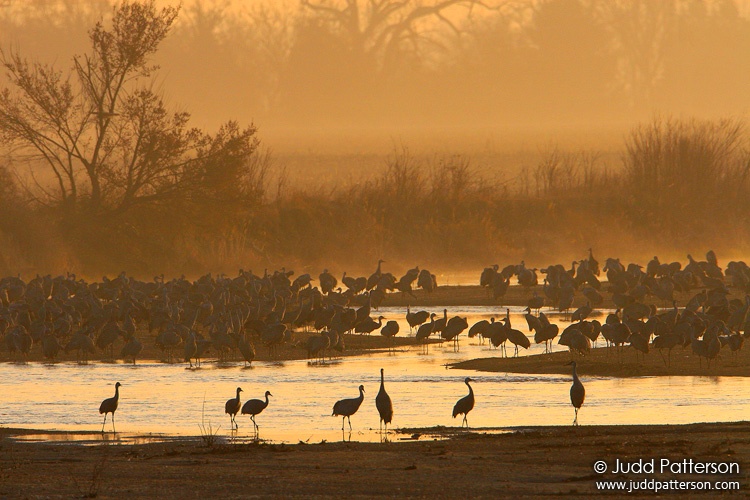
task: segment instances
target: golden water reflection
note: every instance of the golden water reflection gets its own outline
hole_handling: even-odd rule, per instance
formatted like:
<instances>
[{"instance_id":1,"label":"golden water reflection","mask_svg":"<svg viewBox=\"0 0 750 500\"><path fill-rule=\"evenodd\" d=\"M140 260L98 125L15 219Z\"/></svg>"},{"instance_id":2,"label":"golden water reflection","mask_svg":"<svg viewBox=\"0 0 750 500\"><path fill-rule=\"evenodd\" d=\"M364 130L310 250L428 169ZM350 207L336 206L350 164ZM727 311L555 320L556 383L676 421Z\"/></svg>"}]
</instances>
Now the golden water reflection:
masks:
<instances>
[{"instance_id":1,"label":"golden water reflection","mask_svg":"<svg viewBox=\"0 0 750 500\"><path fill-rule=\"evenodd\" d=\"M120 404L116 414L117 430L127 435L200 436L200 424L208 424L218 436L228 439L253 440L253 426L248 416L238 415L239 430L232 434L223 404L235 395L235 387L243 387L242 400L261 398L266 390L273 392L268 408L256 417L260 439L293 443L348 440L348 427L342 436L340 417L331 417L332 405L339 399L357 397L359 384L365 385L365 401L352 419L352 441L379 441L379 418L374 402L379 386L379 369L385 368L386 386L394 405L393 428L458 427L461 421L452 419L451 411L456 401L468 393L463 381L468 372L446 369L446 363L479 357L498 356L499 352L464 338L458 353L450 345L432 346L425 356L417 346L400 348L394 353L380 353L340 359L321 364L300 361L258 362L245 369L240 363L221 365L206 363L198 370L188 370L181 364L141 363L137 365L93 363L84 367L72 363L19 365L8 363L0 364L0 425L47 430L100 431L103 417L97 412L100 401L114 394L114 382L122 382ZM582 378L586 391L586 401L578 419L582 425L617 424L678 424L696 422L743 420L747 417L750 400L742 377ZM469 426L491 428L536 425L571 425L574 414L569 400L570 376L473 373L476 405L468 418ZM472 321L490 312L472 309ZM398 440L408 436L393 434L389 439Z\"/></svg>"}]
</instances>

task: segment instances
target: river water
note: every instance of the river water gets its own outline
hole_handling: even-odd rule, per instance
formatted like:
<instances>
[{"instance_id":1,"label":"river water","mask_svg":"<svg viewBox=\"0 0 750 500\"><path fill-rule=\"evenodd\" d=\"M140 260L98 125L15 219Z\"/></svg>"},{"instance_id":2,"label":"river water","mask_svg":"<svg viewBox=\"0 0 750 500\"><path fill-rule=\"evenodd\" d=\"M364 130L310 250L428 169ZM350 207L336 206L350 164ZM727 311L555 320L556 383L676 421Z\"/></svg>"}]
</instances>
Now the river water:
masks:
<instances>
[{"instance_id":1,"label":"river water","mask_svg":"<svg viewBox=\"0 0 750 500\"><path fill-rule=\"evenodd\" d=\"M419 346L398 348L393 352L342 358L319 364L306 361L254 362L252 367L244 368L241 363L204 363L201 369L189 370L183 365L139 361L138 365L97 363L82 366L67 362L52 365L0 363L0 426L50 430L101 431L102 418L97 411L101 400L114 395L114 381L122 382L115 426L120 434L199 435L201 422L223 438L250 439L254 430L248 415L238 415L239 430L232 433L223 405L241 386L243 403L250 398L261 398L267 389L273 394L267 409L257 417L260 438L277 442L313 442L341 440L379 441L378 416L374 401L379 388L380 367L385 369L386 387L394 406L393 428L460 426L460 417L454 420L450 414L456 401L468 393L463 377L472 376L477 405L467 418L471 428L543 425L570 425L575 414L569 400L570 376L482 373L447 369L445 364L479 357L498 356L499 352L463 335L458 353L450 344L430 346L428 354ZM640 377L624 379L582 376L587 398L578 418L582 425L619 424L670 424L746 420L750 406L750 397L742 377ZM339 399L357 397L360 383L365 387L365 399L360 409L352 418L353 433L341 431L342 420L331 416L332 405ZM469 323L501 313L482 307L455 308L448 313L469 316ZM514 328L527 331L519 308L511 308ZM402 321L404 311L385 308L378 314ZM525 355L544 351L542 346L533 346ZM400 336L409 328L402 323ZM555 317L562 329L566 324ZM108 418L106 430L112 428Z\"/></svg>"}]
</instances>

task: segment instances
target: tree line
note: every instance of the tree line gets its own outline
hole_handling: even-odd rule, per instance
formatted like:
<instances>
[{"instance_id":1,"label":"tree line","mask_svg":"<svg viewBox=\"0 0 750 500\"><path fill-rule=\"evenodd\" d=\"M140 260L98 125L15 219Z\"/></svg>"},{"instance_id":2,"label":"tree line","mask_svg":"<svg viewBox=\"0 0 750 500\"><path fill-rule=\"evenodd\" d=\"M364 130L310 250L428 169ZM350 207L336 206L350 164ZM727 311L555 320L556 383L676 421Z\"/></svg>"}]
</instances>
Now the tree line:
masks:
<instances>
[{"instance_id":1,"label":"tree line","mask_svg":"<svg viewBox=\"0 0 750 500\"><path fill-rule=\"evenodd\" d=\"M218 1L186 1L179 18L155 59L169 70L162 77L173 99L190 104L190 110L214 124L221 122L215 117L252 117L260 123L291 127L308 126L368 127L402 125L474 126L503 123L567 123L573 120L631 120L647 116L654 110L714 117L737 112L750 103L746 89L750 83L750 20L737 0L540 0L374 0L303 0L292 2L233 3ZM110 9L110 1L32 0L25 2L5 0L10 7L0 7L0 28L4 41L12 41L41 57L54 46L57 54L79 52L84 45L88 28Z\"/></svg>"},{"instance_id":2,"label":"tree line","mask_svg":"<svg viewBox=\"0 0 750 500\"><path fill-rule=\"evenodd\" d=\"M87 46L66 61L43 62L24 46L3 45L0 57L5 74L0 96L0 273L73 270L89 273L136 273L230 271L248 264L273 268L295 262L310 266L356 265L383 257L408 263L416 260L455 267L520 256L547 259L595 245L615 255L622 246L685 246L700 241L714 248L741 248L750 233L750 159L747 127L742 119L656 118L633 127L622 145L622 161L613 165L596 153L554 149L517 179L490 178L478 172L465 157L440 155L426 162L411 155L407 147L393 152L380 172L369 181L316 189L288 186L261 145L256 126L227 119L210 132L193 125L190 114L171 103L159 89L158 59L170 37L179 33L179 9L150 2L121 2L87 28ZM486 9L483 20L497 19L495 7L479 2L448 1L440 3L368 2L370 15L382 8L378 18L365 24L357 1L333 3L305 1L301 6L333 35L357 41L357 61L368 61L367 74L393 75L391 66L403 67L404 51L436 44L445 29L465 34L454 18L442 18L441 4ZM549 18L592 11L596 3L581 3ZM412 26L438 15L423 33ZM412 17L391 17L410 5ZM469 57L454 59L454 65L473 65ZM561 39L545 41L551 49L565 43ZM74 8L66 1L54 3L61 8ZM527 24L522 22L509 31L522 31ZM19 16L20 22L31 22L33 16ZM336 116L331 107L319 112Z\"/></svg>"}]
</instances>

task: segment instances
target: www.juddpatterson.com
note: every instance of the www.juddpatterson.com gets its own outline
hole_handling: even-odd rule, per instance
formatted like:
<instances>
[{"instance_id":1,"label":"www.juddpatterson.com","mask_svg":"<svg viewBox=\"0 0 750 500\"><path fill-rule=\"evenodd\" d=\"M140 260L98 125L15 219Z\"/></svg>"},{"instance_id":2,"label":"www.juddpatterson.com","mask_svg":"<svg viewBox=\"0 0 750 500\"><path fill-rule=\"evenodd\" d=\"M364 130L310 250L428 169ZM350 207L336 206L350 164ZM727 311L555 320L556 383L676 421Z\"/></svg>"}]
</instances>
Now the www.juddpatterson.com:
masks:
<instances>
[{"instance_id":1,"label":"www.juddpatterson.com","mask_svg":"<svg viewBox=\"0 0 750 500\"><path fill-rule=\"evenodd\" d=\"M624 461L617 459L612 463L608 463L602 460L595 462L593 468L596 473L628 474L693 475L740 475L739 462L706 462L690 459L685 459L677 461L663 458L660 459L641 459L633 461ZM715 481L700 481L665 478L646 478L636 480L596 481L597 490L611 490L627 492L642 491L650 491L654 492L674 490L740 490L740 482L727 480Z\"/></svg>"}]
</instances>

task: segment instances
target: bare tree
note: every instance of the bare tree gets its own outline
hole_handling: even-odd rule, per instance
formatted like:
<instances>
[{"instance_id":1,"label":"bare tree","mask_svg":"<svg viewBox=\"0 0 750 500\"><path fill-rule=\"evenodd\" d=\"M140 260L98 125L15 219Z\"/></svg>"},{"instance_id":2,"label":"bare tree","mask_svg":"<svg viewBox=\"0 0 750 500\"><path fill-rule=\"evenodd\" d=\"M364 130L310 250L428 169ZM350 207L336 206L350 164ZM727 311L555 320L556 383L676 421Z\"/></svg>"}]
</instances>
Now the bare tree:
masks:
<instances>
[{"instance_id":1,"label":"bare tree","mask_svg":"<svg viewBox=\"0 0 750 500\"><path fill-rule=\"evenodd\" d=\"M400 52L405 47L410 47L416 53L421 45L438 43L434 31L424 28L423 23L430 22L447 26L453 33L460 33L461 29L454 16L449 14L449 10L461 7L470 12L474 7L495 8L489 4L479 0L342 0L302 0L302 6L322 16L343 32L347 38L355 56L378 61L381 67L387 67L395 63Z\"/></svg>"},{"instance_id":2,"label":"bare tree","mask_svg":"<svg viewBox=\"0 0 750 500\"><path fill-rule=\"evenodd\" d=\"M651 105L654 89L664 76L664 61L666 45L675 28L675 20L678 8L675 0L654 1L644 0L597 0L594 4L602 21L611 33L614 51L619 55L618 61L619 67L618 79L622 88L630 97L632 107L647 107Z\"/></svg>"},{"instance_id":3,"label":"bare tree","mask_svg":"<svg viewBox=\"0 0 750 500\"><path fill-rule=\"evenodd\" d=\"M213 137L189 126L189 113L169 111L162 98L152 89L151 78L158 67L149 62L178 16L178 9L173 7L157 8L153 0L146 2L125 2L114 7L109 29L100 20L89 33L91 52L74 58L73 68L66 73L52 66L27 60L16 51L0 51L0 60L7 71L11 86L0 91L0 136L12 146L14 158L27 164L36 185L27 187L39 202L77 212L99 213L128 210L139 204L159 202L195 189L211 175L210 169L234 168L238 162L227 162L227 157L242 158L253 152L257 145L252 127L242 130L234 123L227 124Z\"/></svg>"}]
</instances>

